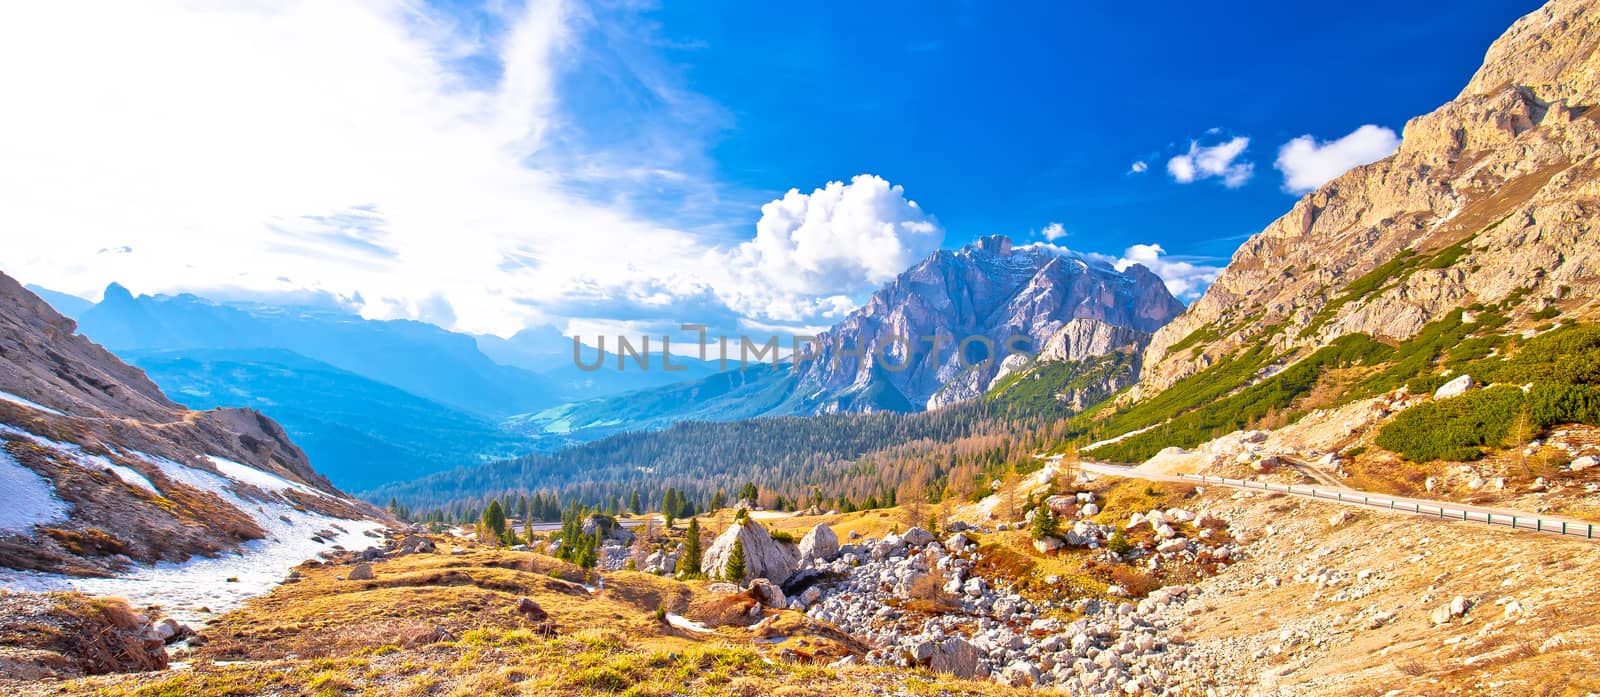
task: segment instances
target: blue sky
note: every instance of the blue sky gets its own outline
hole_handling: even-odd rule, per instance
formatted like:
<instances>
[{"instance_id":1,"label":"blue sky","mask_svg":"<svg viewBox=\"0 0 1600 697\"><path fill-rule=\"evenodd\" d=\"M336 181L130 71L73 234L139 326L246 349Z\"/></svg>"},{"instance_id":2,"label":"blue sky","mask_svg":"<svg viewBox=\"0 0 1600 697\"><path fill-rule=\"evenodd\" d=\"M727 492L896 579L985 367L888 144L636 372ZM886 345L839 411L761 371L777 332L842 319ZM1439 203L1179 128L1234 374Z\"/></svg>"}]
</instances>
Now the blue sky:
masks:
<instances>
[{"instance_id":1,"label":"blue sky","mask_svg":"<svg viewBox=\"0 0 1600 697\"><path fill-rule=\"evenodd\" d=\"M371 318L414 318L465 331L505 333L545 324L576 333L652 330L690 320L739 331L825 326L926 252L995 233L1054 242L1119 263L1146 262L1185 300L1195 297L1240 242L1289 208L1296 196L1351 165L1386 155L1405 121L1450 99L1468 80L1490 42L1537 3L1518 1L1197 4L910 2L830 7L768 3L506 2L219 3L206 7L156 0L135 9L111 4L94 13L19 4L0 9L0 63L16 107L0 114L0 180L17 204L0 209L0 226L34 233L0 247L0 268L28 281L93 298L111 280L142 293L188 291L216 297L340 304Z\"/></svg>"},{"instance_id":2,"label":"blue sky","mask_svg":"<svg viewBox=\"0 0 1600 697\"><path fill-rule=\"evenodd\" d=\"M1064 223L1073 244L1112 254L1131 244L1158 242L1174 253L1225 256L1294 201L1271 166L1278 145L1303 134L1332 139L1370 123L1400 131L1406 120L1451 99L1476 69L1488 44L1514 20L1540 3L1478 0L1465 2L1209 3L1067 3L898 2L854 4L847 13L764 3L669 3L642 16L658 25L662 56L681 66L684 86L725 107L726 119L708 152L718 177L751 204L767 201L772 193L870 171L896 183L944 224L953 244L991 233L1022 235L1055 220ZM1212 128L1252 138L1246 157L1257 162L1256 176L1236 191L1212 181L1181 185L1160 174L1160 164ZM634 116L595 109L607 131ZM1127 176L1130 164L1140 158L1158 165L1145 176Z\"/></svg>"}]
</instances>

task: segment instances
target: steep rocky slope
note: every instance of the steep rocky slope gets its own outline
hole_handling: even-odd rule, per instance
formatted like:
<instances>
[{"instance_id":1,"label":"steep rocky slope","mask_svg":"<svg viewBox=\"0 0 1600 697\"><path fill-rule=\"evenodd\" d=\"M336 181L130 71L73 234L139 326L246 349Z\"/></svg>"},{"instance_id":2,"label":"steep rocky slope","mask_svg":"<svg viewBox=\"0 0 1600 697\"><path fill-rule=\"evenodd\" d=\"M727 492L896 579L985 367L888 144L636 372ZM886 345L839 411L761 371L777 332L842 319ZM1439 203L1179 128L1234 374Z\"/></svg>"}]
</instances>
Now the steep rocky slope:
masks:
<instances>
[{"instance_id":1,"label":"steep rocky slope","mask_svg":"<svg viewBox=\"0 0 1600 697\"><path fill-rule=\"evenodd\" d=\"M53 575L106 576L160 562L176 563L235 550L251 540L267 544L312 539L328 546L344 535L327 530L342 521L352 530L379 512L346 498L315 470L278 424L253 411L230 408L193 413L170 401L142 374L75 332L75 325L9 278L0 273L0 474L8 499L0 521L0 567L46 573L5 577L12 585L59 585Z\"/></svg>"},{"instance_id":2,"label":"steep rocky slope","mask_svg":"<svg viewBox=\"0 0 1600 697\"><path fill-rule=\"evenodd\" d=\"M1600 281L1600 111L1593 108L1600 99L1600 9L1582 0L1557 0L1517 21L1488 51L1484 64L1456 99L1407 123L1399 149L1390 157L1349 171L1298 201L1288 213L1242 245L1219 280L1181 316L1155 334L1147 350L1137 396L1148 397L1242 349L1265 343L1274 353L1305 351L1358 331L1383 340L1405 341L1431 322L1474 304L1505 304L1514 329L1524 329L1550 315L1589 319L1600 313L1595 300Z\"/></svg>"}]
</instances>

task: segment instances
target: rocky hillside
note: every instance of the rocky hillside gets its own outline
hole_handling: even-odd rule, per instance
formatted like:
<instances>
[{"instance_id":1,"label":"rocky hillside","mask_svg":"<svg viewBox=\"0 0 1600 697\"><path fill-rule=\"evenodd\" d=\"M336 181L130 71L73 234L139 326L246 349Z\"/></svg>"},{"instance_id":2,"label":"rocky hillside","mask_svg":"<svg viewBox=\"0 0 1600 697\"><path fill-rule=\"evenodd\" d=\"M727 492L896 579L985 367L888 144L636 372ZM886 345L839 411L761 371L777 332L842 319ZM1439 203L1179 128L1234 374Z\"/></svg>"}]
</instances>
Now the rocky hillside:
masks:
<instances>
[{"instance_id":1,"label":"rocky hillside","mask_svg":"<svg viewBox=\"0 0 1600 697\"><path fill-rule=\"evenodd\" d=\"M6 492L6 505L0 513L0 570L9 586L69 586L66 576L110 576L159 562L179 562L241 549L265 550L277 543L292 545L318 538L314 545L333 545L343 534L329 530L343 522L345 533L379 513L344 496L316 471L277 423L253 411L227 408L194 413L172 402L142 374L75 332L76 326L12 279L0 273L0 488Z\"/></svg>"},{"instance_id":2,"label":"rocky hillside","mask_svg":"<svg viewBox=\"0 0 1600 697\"><path fill-rule=\"evenodd\" d=\"M1524 330L1556 315L1583 320L1600 314L1595 298L1600 286L1600 118L1600 10L1585 0L1557 0L1519 20L1490 47L1483 65L1456 99L1406 124L1400 149L1388 158L1349 171L1298 201L1291 210L1241 246L1218 281L1181 316L1155 334L1145 354L1138 396L1146 398L1245 349L1264 345L1271 353L1303 355L1348 334L1363 333L1384 341L1409 341L1431 323L1472 305L1503 305L1512 330Z\"/></svg>"}]
</instances>

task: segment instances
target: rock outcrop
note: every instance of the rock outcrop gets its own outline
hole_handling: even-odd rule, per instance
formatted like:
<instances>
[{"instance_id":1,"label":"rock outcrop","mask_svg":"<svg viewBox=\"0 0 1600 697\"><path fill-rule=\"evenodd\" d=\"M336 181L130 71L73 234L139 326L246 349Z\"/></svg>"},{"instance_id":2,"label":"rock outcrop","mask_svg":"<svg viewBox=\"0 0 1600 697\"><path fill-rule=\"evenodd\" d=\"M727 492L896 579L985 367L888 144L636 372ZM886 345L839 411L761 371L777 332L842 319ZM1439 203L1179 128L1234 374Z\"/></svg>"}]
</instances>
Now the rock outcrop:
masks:
<instances>
[{"instance_id":1,"label":"rock outcrop","mask_svg":"<svg viewBox=\"0 0 1600 697\"><path fill-rule=\"evenodd\" d=\"M1600 317L1600 110L1593 108L1600 100L1600 12L1585 0L1555 0L1519 20L1489 48L1484 64L1456 99L1407 123L1399 149L1390 157L1352 169L1299 200L1290 211L1241 246L1220 278L1180 317L1156 333L1146 351L1138 395L1148 396L1244 347L1264 341L1277 352L1304 352L1356 331L1394 340L1409 340L1427 324L1469 305L1507 303L1514 322L1551 308L1573 318Z\"/></svg>"},{"instance_id":2,"label":"rock outcrop","mask_svg":"<svg viewBox=\"0 0 1600 697\"><path fill-rule=\"evenodd\" d=\"M793 575L798 567L799 553L795 546L774 540L768 531L757 522L746 519L731 526L714 540L703 556L702 572L715 577L721 577L725 572L736 540L742 540L742 547L745 559L746 579L764 578L772 583L781 585Z\"/></svg>"}]
</instances>

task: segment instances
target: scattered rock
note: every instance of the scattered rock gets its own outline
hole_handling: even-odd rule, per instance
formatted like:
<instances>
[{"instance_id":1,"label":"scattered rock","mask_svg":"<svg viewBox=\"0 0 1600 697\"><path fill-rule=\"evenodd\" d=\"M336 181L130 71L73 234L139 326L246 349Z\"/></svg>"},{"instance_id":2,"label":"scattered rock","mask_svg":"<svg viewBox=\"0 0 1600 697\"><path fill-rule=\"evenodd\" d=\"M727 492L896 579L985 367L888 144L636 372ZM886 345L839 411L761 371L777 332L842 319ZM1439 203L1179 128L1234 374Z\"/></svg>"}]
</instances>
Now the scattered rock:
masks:
<instances>
[{"instance_id":1,"label":"scattered rock","mask_svg":"<svg viewBox=\"0 0 1600 697\"><path fill-rule=\"evenodd\" d=\"M1435 400L1440 400L1461 395L1472 389L1476 386L1471 376L1466 374L1463 374L1447 382L1436 390L1433 396Z\"/></svg>"},{"instance_id":2,"label":"scattered rock","mask_svg":"<svg viewBox=\"0 0 1600 697\"><path fill-rule=\"evenodd\" d=\"M347 579L352 581L365 580L373 580L374 574L371 565L366 563L359 563L349 572Z\"/></svg>"}]
</instances>

